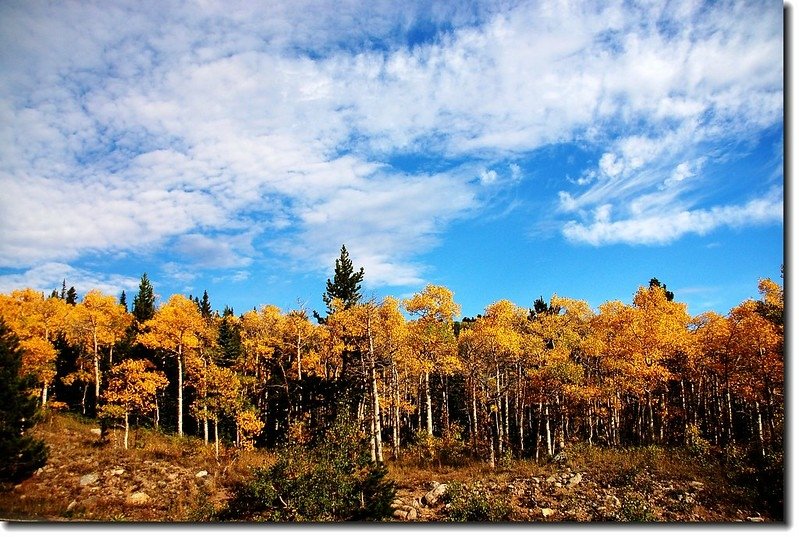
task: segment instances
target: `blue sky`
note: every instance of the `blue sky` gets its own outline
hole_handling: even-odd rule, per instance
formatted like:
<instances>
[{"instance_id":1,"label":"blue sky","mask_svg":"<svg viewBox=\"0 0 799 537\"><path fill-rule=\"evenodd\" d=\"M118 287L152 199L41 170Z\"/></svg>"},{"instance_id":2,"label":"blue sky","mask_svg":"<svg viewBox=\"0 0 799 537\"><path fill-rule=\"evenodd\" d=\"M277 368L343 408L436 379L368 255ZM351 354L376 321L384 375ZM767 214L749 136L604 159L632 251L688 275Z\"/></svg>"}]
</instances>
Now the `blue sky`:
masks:
<instances>
[{"instance_id":1,"label":"blue sky","mask_svg":"<svg viewBox=\"0 0 799 537\"><path fill-rule=\"evenodd\" d=\"M504 297L524 307L554 294L587 300L593 307L611 299L630 301L638 286L657 276L694 315L710 309L723 313L757 292L757 278L779 279L783 255L783 4L775 1L653 2L317 2L7 2L0 10L0 292L28 286L49 291L65 280L82 294L91 288L134 297L141 273L148 272L160 297L208 291L215 308L231 305L238 312L263 304L323 310L321 296L341 244L346 244L357 266L365 267L365 295L407 297L429 282L450 287L467 316Z\"/></svg>"}]
</instances>

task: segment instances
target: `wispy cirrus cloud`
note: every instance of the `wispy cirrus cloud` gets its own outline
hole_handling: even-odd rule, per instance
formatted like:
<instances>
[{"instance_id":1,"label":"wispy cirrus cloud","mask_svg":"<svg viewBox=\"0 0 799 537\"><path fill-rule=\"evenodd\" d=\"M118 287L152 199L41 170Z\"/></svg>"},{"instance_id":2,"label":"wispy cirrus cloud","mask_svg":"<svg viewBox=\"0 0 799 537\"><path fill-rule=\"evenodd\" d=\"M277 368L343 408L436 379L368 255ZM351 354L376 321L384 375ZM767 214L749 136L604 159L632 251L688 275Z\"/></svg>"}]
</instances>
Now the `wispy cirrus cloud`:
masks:
<instances>
[{"instance_id":1,"label":"wispy cirrus cloud","mask_svg":"<svg viewBox=\"0 0 799 537\"><path fill-rule=\"evenodd\" d=\"M701 204L695 190L714 186L702 173L735 145L780 122L782 114L781 11L760 2L710 3L585 3L515 2L508 5L410 2L305 2L180 4L142 3L3 4L0 10L0 225L0 266L24 271L50 263L77 263L85 253L172 250L179 257L164 263L164 272L177 280L211 267L239 271L261 257L277 256L302 270L326 270L343 242L376 286L422 283L426 269L417 256L435 247L446 228L458 219L481 215L495 190L525 179L524 169L511 167L509 182L497 164L549 145L574 143L592 147L601 157L551 203L562 211L561 230L568 240L591 243L672 241L687 233L774 221L778 198L762 192L737 204ZM389 164L396 154L416 154L456 164L410 172Z\"/></svg>"}]
</instances>

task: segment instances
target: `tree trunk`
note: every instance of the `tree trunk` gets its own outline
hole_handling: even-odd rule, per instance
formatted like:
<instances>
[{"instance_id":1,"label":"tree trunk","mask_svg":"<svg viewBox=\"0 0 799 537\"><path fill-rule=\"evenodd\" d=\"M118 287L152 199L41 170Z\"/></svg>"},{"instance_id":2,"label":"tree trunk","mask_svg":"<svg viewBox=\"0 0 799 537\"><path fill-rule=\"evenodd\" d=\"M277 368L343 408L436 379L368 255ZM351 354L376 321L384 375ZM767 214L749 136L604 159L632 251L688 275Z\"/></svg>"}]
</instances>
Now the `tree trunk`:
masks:
<instances>
[{"instance_id":1,"label":"tree trunk","mask_svg":"<svg viewBox=\"0 0 799 537\"><path fill-rule=\"evenodd\" d=\"M203 406L203 422L204 440L204 444L208 446L209 440L209 421L207 415L207 406L205 403Z\"/></svg>"},{"instance_id":2,"label":"tree trunk","mask_svg":"<svg viewBox=\"0 0 799 537\"><path fill-rule=\"evenodd\" d=\"M367 319L367 327L369 343L369 373L372 396L372 434L374 447L374 457L372 461L383 462L382 441L382 435L380 419L380 408L378 387L375 362L374 357L374 347L370 319Z\"/></svg>"},{"instance_id":3,"label":"tree trunk","mask_svg":"<svg viewBox=\"0 0 799 537\"><path fill-rule=\"evenodd\" d=\"M426 426L428 435L433 436L432 404L431 397L429 382L429 372L425 371L424 376L424 388L426 404Z\"/></svg>"},{"instance_id":4,"label":"tree trunk","mask_svg":"<svg viewBox=\"0 0 799 537\"><path fill-rule=\"evenodd\" d=\"M218 422L218 418L214 420L214 430L215 450L215 454L217 460L219 457L219 443Z\"/></svg>"},{"instance_id":5,"label":"tree trunk","mask_svg":"<svg viewBox=\"0 0 799 537\"><path fill-rule=\"evenodd\" d=\"M93 335L94 357L95 379L95 409L99 405L100 401L100 375L99 354L97 337L95 328Z\"/></svg>"},{"instance_id":6,"label":"tree trunk","mask_svg":"<svg viewBox=\"0 0 799 537\"><path fill-rule=\"evenodd\" d=\"M178 348L177 364L178 366L178 402L177 417L178 421L177 425L178 429L178 436L183 437L183 354L182 352L183 348L181 343Z\"/></svg>"},{"instance_id":7,"label":"tree trunk","mask_svg":"<svg viewBox=\"0 0 799 537\"><path fill-rule=\"evenodd\" d=\"M477 396L476 383L473 381L471 388L471 414L470 425L472 428L470 431L470 437L473 450L476 450L478 439L478 421Z\"/></svg>"},{"instance_id":8,"label":"tree trunk","mask_svg":"<svg viewBox=\"0 0 799 537\"><path fill-rule=\"evenodd\" d=\"M124 447L127 451L128 447L129 431L129 413L125 411L124 421L125 425L124 442Z\"/></svg>"},{"instance_id":9,"label":"tree trunk","mask_svg":"<svg viewBox=\"0 0 799 537\"><path fill-rule=\"evenodd\" d=\"M763 433L763 428L762 417L759 403L755 400L755 405L756 423L758 439L761 456L765 458L765 445Z\"/></svg>"},{"instance_id":10,"label":"tree trunk","mask_svg":"<svg viewBox=\"0 0 799 537\"><path fill-rule=\"evenodd\" d=\"M394 382L393 399L393 434L392 438L393 446L393 452L395 459L399 457L400 451L400 436L401 432L400 409L400 393L399 378L396 363L392 361L392 373Z\"/></svg>"},{"instance_id":11,"label":"tree trunk","mask_svg":"<svg viewBox=\"0 0 799 537\"><path fill-rule=\"evenodd\" d=\"M544 415L545 431L547 452L549 456L554 455L553 448L553 444L551 436L550 423L549 405L547 402L544 406Z\"/></svg>"}]
</instances>

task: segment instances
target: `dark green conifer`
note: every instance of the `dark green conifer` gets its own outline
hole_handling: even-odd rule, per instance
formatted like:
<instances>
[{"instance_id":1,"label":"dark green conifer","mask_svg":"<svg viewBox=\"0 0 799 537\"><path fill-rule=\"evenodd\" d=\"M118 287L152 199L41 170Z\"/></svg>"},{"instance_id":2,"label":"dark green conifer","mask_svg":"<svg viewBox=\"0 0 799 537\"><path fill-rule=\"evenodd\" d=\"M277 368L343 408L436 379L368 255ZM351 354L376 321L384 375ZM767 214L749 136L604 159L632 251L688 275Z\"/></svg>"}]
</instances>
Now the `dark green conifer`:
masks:
<instances>
[{"instance_id":1,"label":"dark green conifer","mask_svg":"<svg viewBox=\"0 0 799 537\"><path fill-rule=\"evenodd\" d=\"M22 361L22 355L17 338L0 318L0 392L3 397L3 405L0 405L0 480L18 480L27 476L45 464L47 457L46 445L28 434L28 430L33 426L37 419L37 399L29 395L29 390L37 384L32 376L20 376L20 369Z\"/></svg>"},{"instance_id":2,"label":"dark green conifer","mask_svg":"<svg viewBox=\"0 0 799 537\"><path fill-rule=\"evenodd\" d=\"M145 272L141 278L138 294L134 297L133 304L133 314L135 318L139 323L143 323L153 318L155 314L155 297L152 285Z\"/></svg>"}]
</instances>

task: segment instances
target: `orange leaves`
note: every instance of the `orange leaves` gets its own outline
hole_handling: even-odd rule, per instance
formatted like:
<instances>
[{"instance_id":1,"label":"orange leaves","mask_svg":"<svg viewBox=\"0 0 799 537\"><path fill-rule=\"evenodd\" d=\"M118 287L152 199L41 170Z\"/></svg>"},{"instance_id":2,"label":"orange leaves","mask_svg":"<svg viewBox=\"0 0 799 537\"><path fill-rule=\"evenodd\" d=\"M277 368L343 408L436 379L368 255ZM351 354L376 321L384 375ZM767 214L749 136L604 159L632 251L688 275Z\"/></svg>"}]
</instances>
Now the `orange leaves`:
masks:
<instances>
[{"instance_id":1,"label":"orange leaves","mask_svg":"<svg viewBox=\"0 0 799 537\"><path fill-rule=\"evenodd\" d=\"M103 412L114 417L123 417L125 413L139 412L143 413L153 410L156 404L156 392L167 385L167 380L163 373L155 370L153 364L144 360L125 360L111 369L107 389L105 393L106 405L104 405Z\"/></svg>"},{"instance_id":2,"label":"orange leaves","mask_svg":"<svg viewBox=\"0 0 799 537\"><path fill-rule=\"evenodd\" d=\"M423 371L429 372L437 370L444 374L451 374L459 369L461 365L457 353L457 344L453 330L453 318L460 313L460 307L454 301L453 292L443 286L427 285L424 290L403 301L404 308L412 315L419 317L409 323L408 342L410 351Z\"/></svg>"},{"instance_id":3,"label":"orange leaves","mask_svg":"<svg viewBox=\"0 0 799 537\"><path fill-rule=\"evenodd\" d=\"M41 293L30 289L14 290L10 295L0 295L0 315L19 339L23 355L21 373L34 375L43 389L43 398L46 398L46 389L52 382L55 376L55 362L57 354L52 342L58 334L64 330L66 318L71 306L56 298L45 299Z\"/></svg>"},{"instance_id":4,"label":"orange leaves","mask_svg":"<svg viewBox=\"0 0 799 537\"><path fill-rule=\"evenodd\" d=\"M144 331L137 337L137 341L148 348L179 352L187 348L195 348L199 346L201 333L206 329L206 325L195 303L182 295L173 295L156 313L154 317L144 324Z\"/></svg>"},{"instance_id":5,"label":"orange leaves","mask_svg":"<svg viewBox=\"0 0 799 537\"><path fill-rule=\"evenodd\" d=\"M441 322L452 322L456 316L460 315L460 306L454 302L453 293L445 287L429 284L421 292L414 294L412 298L403 301L404 308L413 316L418 316L423 319Z\"/></svg>"}]
</instances>

